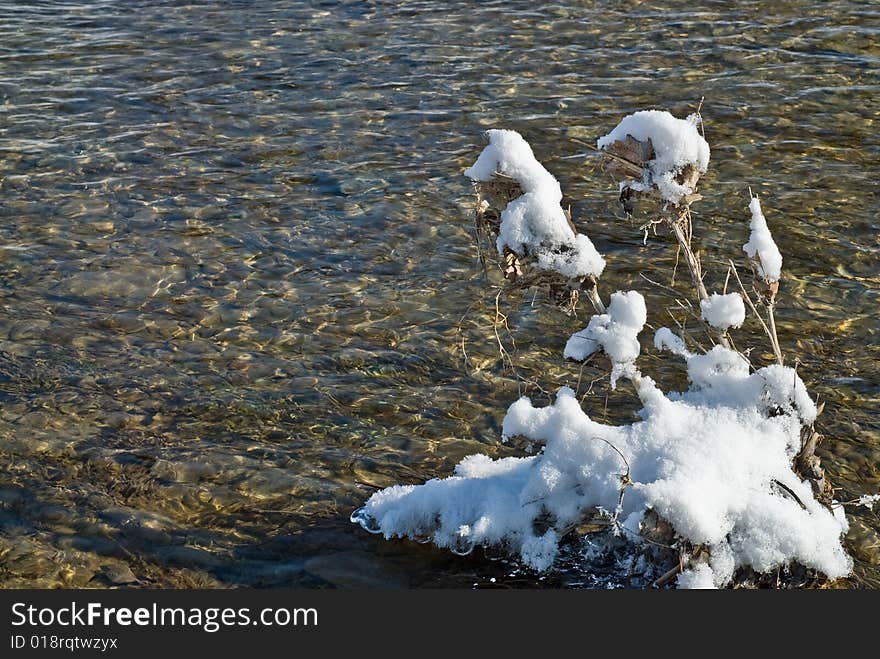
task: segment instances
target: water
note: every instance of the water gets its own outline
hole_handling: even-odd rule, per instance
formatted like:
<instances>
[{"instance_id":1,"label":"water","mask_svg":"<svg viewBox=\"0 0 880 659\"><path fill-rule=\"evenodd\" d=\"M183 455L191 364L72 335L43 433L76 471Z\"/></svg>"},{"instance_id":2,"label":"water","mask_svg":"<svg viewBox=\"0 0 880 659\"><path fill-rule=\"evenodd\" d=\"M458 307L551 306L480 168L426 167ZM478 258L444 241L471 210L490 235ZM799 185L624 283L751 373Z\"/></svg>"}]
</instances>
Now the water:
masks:
<instances>
[{"instance_id":1,"label":"water","mask_svg":"<svg viewBox=\"0 0 880 659\"><path fill-rule=\"evenodd\" d=\"M349 523L349 516L376 487L445 475L467 454L520 455L498 441L503 412L523 388L500 361L493 333L494 292L481 273L471 235L471 188L459 173L475 159L484 129L500 125L521 131L572 199L574 219L609 260L602 291L638 287L660 311L665 299L638 274L667 282L675 251L664 236L647 241L620 213L612 186L579 144L608 132L626 112L658 105L683 116L705 98L706 136L714 150L695 224L706 266L737 256L747 237L747 186L760 195L786 261L779 321L782 344L815 394L824 400L822 459L843 500L880 490L880 359L877 93L880 88L880 11L855 1L716 4L565 2L538 9L526 2L105 2L0 3L0 586L489 586L512 587L592 583L583 575L536 576L476 550L465 558L412 542L388 542ZM530 298L506 300L521 375L548 391L580 380L581 393L602 371L566 366L559 357L564 338L584 324ZM853 510L848 546L856 559L855 585L880 586L880 511ZM595 417L631 418L634 401L597 383L584 403ZM640 363L661 382L681 384L681 371L650 353ZM767 345L753 327L738 340L767 359ZM717 285L724 274L717 264L708 275Z\"/></svg>"}]
</instances>

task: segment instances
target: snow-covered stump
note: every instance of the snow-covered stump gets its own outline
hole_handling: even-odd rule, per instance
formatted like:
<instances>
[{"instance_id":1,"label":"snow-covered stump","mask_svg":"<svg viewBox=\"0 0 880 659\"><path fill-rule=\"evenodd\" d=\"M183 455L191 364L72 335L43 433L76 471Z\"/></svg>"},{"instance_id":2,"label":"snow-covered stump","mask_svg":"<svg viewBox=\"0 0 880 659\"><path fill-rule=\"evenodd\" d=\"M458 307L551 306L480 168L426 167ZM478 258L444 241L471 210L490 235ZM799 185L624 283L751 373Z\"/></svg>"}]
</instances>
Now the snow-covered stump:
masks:
<instances>
[{"instance_id":1,"label":"snow-covered stump","mask_svg":"<svg viewBox=\"0 0 880 659\"><path fill-rule=\"evenodd\" d=\"M697 129L702 120L699 114L693 114L681 121L666 111L648 110L635 113L624 118L613 131L598 140L597 146L605 158L605 170L620 180L620 199L625 208L631 208L633 202L639 198L648 197L676 207L687 206L701 198L697 193L697 183L708 167L710 152L709 146Z\"/></svg>"},{"instance_id":2,"label":"snow-covered stump","mask_svg":"<svg viewBox=\"0 0 880 659\"><path fill-rule=\"evenodd\" d=\"M574 312L581 293L585 293L595 310L605 309L597 290L597 280L606 264L587 236L579 233L572 221L570 210L562 207L562 193L559 183L536 159L529 144L514 130L490 130L485 133L489 143L483 150L474 165L463 172L472 180L476 192L475 231L481 262L485 268L485 255L481 244L484 238L493 240L498 253L500 267L509 288L523 290L538 287L547 289L552 300L569 313Z\"/></svg>"}]
</instances>

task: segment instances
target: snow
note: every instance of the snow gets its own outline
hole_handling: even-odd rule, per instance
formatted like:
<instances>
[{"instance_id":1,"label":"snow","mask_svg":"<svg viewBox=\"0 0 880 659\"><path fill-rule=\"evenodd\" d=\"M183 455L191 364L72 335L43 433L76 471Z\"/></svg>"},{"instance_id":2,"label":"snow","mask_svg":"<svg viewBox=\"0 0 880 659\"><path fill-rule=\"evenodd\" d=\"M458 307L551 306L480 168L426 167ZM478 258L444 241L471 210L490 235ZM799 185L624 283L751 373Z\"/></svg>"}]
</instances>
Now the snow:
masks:
<instances>
[{"instance_id":1,"label":"snow","mask_svg":"<svg viewBox=\"0 0 880 659\"><path fill-rule=\"evenodd\" d=\"M585 329L571 336L565 346L564 358L582 361L601 348L612 362L611 384L613 389L618 379L633 365L640 352L638 336L647 319L647 310L643 296L636 291L613 293L606 314L594 315Z\"/></svg>"},{"instance_id":2,"label":"snow","mask_svg":"<svg viewBox=\"0 0 880 659\"><path fill-rule=\"evenodd\" d=\"M497 244L498 254L503 254L505 246L520 256L532 255L536 257L539 268L558 272L567 278L576 278L592 275L598 277L604 269L606 263L587 236L573 232L559 203L541 191L526 193L510 202L501 215L501 224Z\"/></svg>"},{"instance_id":3,"label":"snow","mask_svg":"<svg viewBox=\"0 0 880 659\"><path fill-rule=\"evenodd\" d=\"M558 182L537 160L528 142L517 131L493 129L485 132L489 142L480 154L474 165L464 171L464 175L475 181L491 181L497 173L516 179L524 193L543 191L547 196L555 197L557 202L562 198L561 188Z\"/></svg>"},{"instance_id":4,"label":"snow","mask_svg":"<svg viewBox=\"0 0 880 659\"><path fill-rule=\"evenodd\" d=\"M567 278L573 279L591 275L599 277L604 270L605 262L588 237L582 234L576 234L574 249L566 245L562 249L550 250L541 250L537 251L538 266L543 269L557 272Z\"/></svg>"},{"instance_id":5,"label":"snow","mask_svg":"<svg viewBox=\"0 0 880 659\"><path fill-rule=\"evenodd\" d=\"M855 505L867 507L868 509L873 510L873 506L879 502L880 502L880 494L866 495L868 494L859 497Z\"/></svg>"},{"instance_id":6,"label":"snow","mask_svg":"<svg viewBox=\"0 0 880 659\"><path fill-rule=\"evenodd\" d=\"M567 278L582 278L589 275L600 277L606 263L588 237L573 231L561 206L562 195L559 183L536 159L530 146L519 133L509 130L488 130L489 143L483 150L474 164L463 173L474 181L491 181L497 173L516 179L524 193L509 203L502 212L497 248L500 255L507 248L522 257L533 256L539 268L557 272Z\"/></svg>"},{"instance_id":7,"label":"snow","mask_svg":"<svg viewBox=\"0 0 880 659\"><path fill-rule=\"evenodd\" d=\"M685 357L690 355L686 348L683 340L666 327L662 327L655 332L654 345L657 350L667 350L679 356Z\"/></svg>"},{"instance_id":8,"label":"snow","mask_svg":"<svg viewBox=\"0 0 880 659\"><path fill-rule=\"evenodd\" d=\"M749 207L752 215L750 225L751 231L749 241L742 247L747 255L754 261L759 274L763 278L769 283L778 281L781 276L782 256L773 239L762 211L759 199L755 196L751 201Z\"/></svg>"},{"instance_id":9,"label":"snow","mask_svg":"<svg viewBox=\"0 0 880 659\"><path fill-rule=\"evenodd\" d=\"M702 563L693 568L683 571L677 578L677 586L681 589L715 589L714 576L714 572L708 564Z\"/></svg>"},{"instance_id":10,"label":"snow","mask_svg":"<svg viewBox=\"0 0 880 659\"><path fill-rule=\"evenodd\" d=\"M639 421L622 427L596 423L581 407L573 390L563 387L552 405L537 408L525 396L511 405L503 422L503 437L522 436L544 446L537 456L494 460L482 454L465 458L449 478L432 480L420 486L395 486L375 493L354 518L366 527L387 537L409 537L431 541L462 553L480 545L504 545L517 552L526 564L538 570L549 568L558 552L559 530L580 520L587 511L604 508L615 530L625 525L628 540L645 512L650 509L670 522L681 539L709 547L710 563L691 567L677 580L680 587L724 587L741 565L764 573L795 561L835 579L847 575L853 566L840 541L848 526L844 516L830 511L814 499L810 485L792 472L791 461L800 445L800 426L815 419L815 407L795 370L774 364L751 373L743 357L719 345L703 356L688 353L680 339L667 329L658 331L654 340L685 358L691 385L686 392L664 394L649 376L635 374L632 362L639 351L629 343L631 329L644 323L644 303L636 292L616 294L594 342L632 365L622 374L634 380L642 405ZM621 481L628 465L632 485L625 489L622 506L618 509ZM534 521L541 518L554 520L548 532L537 532ZM801 502L796 500L775 482L787 486Z\"/></svg>"},{"instance_id":11,"label":"snow","mask_svg":"<svg viewBox=\"0 0 880 659\"><path fill-rule=\"evenodd\" d=\"M638 111L624 118L609 134L599 139L596 146L601 150L617 141L624 141L628 135L641 142L645 142L650 139L655 151L655 158L649 161L643 180L627 185L642 192L655 184L664 199L677 204L683 196L693 193L693 188L675 182L675 178L688 165L692 165L701 173L707 172L710 156L709 146L698 130L700 115L693 114L684 119L678 119L668 112L656 110Z\"/></svg>"},{"instance_id":12,"label":"snow","mask_svg":"<svg viewBox=\"0 0 880 659\"><path fill-rule=\"evenodd\" d=\"M524 194L510 202L502 214L502 225L498 239L499 251L505 244L521 255L529 245L551 244L564 244L573 241L574 235L567 222L565 214L555 197L538 192Z\"/></svg>"},{"instance_id":13,"label":"snow","mask_svg":"<svg viewBox=\"0 0 880 659\"><path fill-rule=\"evenodd\" d=\"M685 359L692 390L700 391L704 399L713 403L741 407L756 404L763 413L771 414L780 412L798 419L805 425L810 425L815 421L818 411L802 380L794 369L773 364L749 374L749 365L745 358L737 352L717 345L704 354L695 354L687 351L682 340L667 328L659 328L655 334L655 347L660 350L667 350ZM800 447L796 443L793 452ZM679 394L670 394L675 399Z\"/></svg>"},{"instance_id":14,"label":"snow","mask_svg":"<svg viewBox=\"0 0 880 659\"><path fill-rule=\"evenodd\" d=\"M742 325L745 319L745 306L742 296L738 293L732 293L724 295L713 293L709 298L701 301L701 317L718 330L725 331L731 327L738 328Z\"/></svg>"},{"instance_id":15,"label":"snow","mask_svg":"<svg viewBox=\"0 0 880 659\"><path fill-rule=\"evenodd\" d=\"M841 544L849 527L842 507L827 507L814 498L811 482L801 479L791 465L801 446L801 430L814 424L818 410L796 370L776 364L757 368L738 352L717 344L705 353L692 353L682 338L664 326L654 331L653 348L673 354L685 364L689 384L685 391L664 391L635 365L641 351L639 336L647 321L646 301L638 291L614 292L605 313L592 316L586 328L568 338L564 357L582 360L601 350L610 358L612 388L622 376L632 383L641 405L636 422L615 426L593 420L572 389L562 386L551 403L537 406L526 396L510 404L502 424L502 442L518 436L531 442L538 454L496 459L480 454L463 458L450 476L415 485L396 485L375 492L350 518L365 529L388 538L407 537L465 554L480 546L503 546L535 570L547 570L556 560L564 531L597 514L608 523L607 531L592 532L582 556L587 565L624 544L638 556L628 565L650 581L659 576L650 558L659 549L640 535L658 518L674 528L676 543L704 549L676 578L678 588L722 588L730 584L739 567L767 574L796 562L833 579L849 575L853 562ZM601 273L605 263L587 237L573 231L562 209L560 184L536 159L527 142L515 131L488 130L489 144L465 174L476 181L489 181L499 173L515 178L524 192L502 211L498 248L534 258L539 267L573 277ZM599 140L599 149L625 137L652 141L656 157L647 164L644 179L623 184L642 191L656 185L663 197L676 204L690 190L673 179L690 165L705 173L710 149L697 130L698 116L680 120L665 112L647 111L628 116L608 135ZM751 236L744 249L766 282L779 281L782 261L756 197L751 202ZM741 326L745 318L744 300L738 293L716 294L701 302L701 317L719 331ZM864 495L856 503L872 507L880 495Z\"/></svg>"}]
</instances>

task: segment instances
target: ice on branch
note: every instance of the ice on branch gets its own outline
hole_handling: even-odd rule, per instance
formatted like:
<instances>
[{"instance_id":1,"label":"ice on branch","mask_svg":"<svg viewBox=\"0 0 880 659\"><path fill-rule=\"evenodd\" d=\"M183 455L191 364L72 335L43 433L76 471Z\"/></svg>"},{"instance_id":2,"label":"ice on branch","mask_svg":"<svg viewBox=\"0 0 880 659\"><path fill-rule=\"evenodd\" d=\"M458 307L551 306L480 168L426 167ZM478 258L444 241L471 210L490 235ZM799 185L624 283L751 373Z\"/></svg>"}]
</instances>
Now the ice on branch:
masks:
<instances>
[{"instance_id":1,"label":"ice on branch","mask_svg":"<svg viewBox=\"0 0 880 659\"><path fill-rule=\"evenodd\" d=\"M621 183L621 190L630 189L636 192L649 192L655 185L662 199L677 205L685 196L693 195L699 176L707 171L710 157L709 145L698 131L700 116L693 114L682 120L665 111L648 110L637 112L624 118L609 134L599 139L596 145L599 149L616 156L617 162L610 163L610 169L617 173L626 175L630 180Z\"/></svg>"},{"instance_id":2,"label":"ice on branch","mask_svg":"<svg viewBox=\"0 0 880 659\"><path fill-rule=\"evenodd\" d=\"M474 181L490 183L500 178L513 180L523 193L509 201L501 212L499 233L496 243L499 254L504 254L506 248L519 257L532 257L539 268L558 273L567 279L600 276L606 263L587 236L577 233L561 205L562 195L559 183L536 159L530 146L519 133L509 130L488 130L487 134L489 141L472 167L463 173Z\"/></svg>"},{"instance_id":3,"label":"ice on branch","mask_svg":"<svg viewBox=\"0 0 880 659\"><path fill-rule=\"evenodd\" d=\"M612 293L610 304L605 314L594 315L585 329L572 335L565 346L564 357L578 361L582 361L600 349L608 356L612 364L611 383L614 388L619 377L634 367L634 363L640 353L638 335L647 320L647 310L643 296L636 291Z\"/></svg>"},{"instance_id":4,"label":"ice on branch","mask_svg":"<svg viewBox=\"0 0 880 659\"><path fill-rule=\"evenodd\" d=\"M732 293L724 295L713 293L710 297L701 301L701 317L713 327L723 332L732 327L739 328L745 320L745 306L742 296L738 293Z\"/></svg>"},{"instance_id":5,"label":"ice on branch","mask_svg":"<svg viewBox=\"0 0 880 659\"><path fill-rule=\"evenodd\" d=\"M666 396L649 377L638 378L641 420L626 426L605 425L592 420L581 408L572 389L561 388L553 405L537 408L525 397L510 406L503 423L504 436L523 436L545 446L538 456L493 460L480 454L464 459L450 478L433 480L419 486L395 486L376 492L352 518L369 530L391 537L407 537L429 541L462 553L480 545L506 545L534 569L545 569L553 563L563 531L596 511L609 511L612 526L622 523L626 537L638 546L640 538L633 535L651 514L668 521L681 541L708 548L708 562L692 566L678 580L679 587L722 587L730 582L737 568L747 566L763 573L796 562L834 579L850 573L851 561L840 543L847 526L842 510L834 512L814 499L810 484L793 473L791 460L800 442L800 415L816 411L794 369L772 366L750 374L740 356L719 346L708 354L687 358L691 387L685 392Z\"/></svg>"},{"instance_id":6,"label":"ice on branch","mask_svg":"<svg viewBox=\"0 0 880 659\"><path fill-rule=\"evenodd\" d=\"M751 200L749 207L752 215L750 226L751 231L749 240L742 248L753 262L759 275L768 283L778 282L781 276L782 256L770 232L758 198L754 196Z\"/></svg>"}]
</instances>

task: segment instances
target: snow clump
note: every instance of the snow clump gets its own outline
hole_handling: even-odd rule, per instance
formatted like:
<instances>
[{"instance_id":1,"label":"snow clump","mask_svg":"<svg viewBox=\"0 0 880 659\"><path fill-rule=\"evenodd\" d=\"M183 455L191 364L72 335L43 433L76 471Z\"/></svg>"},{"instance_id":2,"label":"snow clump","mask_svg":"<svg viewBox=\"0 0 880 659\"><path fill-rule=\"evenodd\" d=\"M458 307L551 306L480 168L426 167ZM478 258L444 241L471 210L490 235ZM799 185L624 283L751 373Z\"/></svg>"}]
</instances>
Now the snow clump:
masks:
<instances>
[{"instance_id":1,"label":"snow clump","mask_svg":"<svg viewBox=\"0 0 880 659\"><path fill-rule=\"evenodd\" d=\"M756 197L751 200L749 207L752 215L750 226L751 231L749 241L743 246L743 250L755 264L759 275L769 283L778 282L781 276L782 256L773 239L762 211L759 199Z\"/></svg>"},{"instance_id":2,"label":"snow clump","mask_svg":"<svg viewBox=\"0 0 880 659\"><path fill-rule=\"evenodd\" d=\"M701 317L713 327L723 332L732 327L739 328L745 320L745 306L742 296L738 293L732 293L724 295L713 293L709 298L701 301Z\"/></svg>"},{"instance_id":3,"label":"snow clump","mask_svg":"<svg viewBox=\"0 0 880 659\"><path fill-rule=\"evenodd\" d=\"M489 143L483 150L474 164L463 173L474 181L489 182L498 174L515 179L524 193L509 203L501 214L501 222L497 245L498 253L503 255L505 247L521 257L533 256L540 268L556 272L570 279L588 276L600 277L606 263L588 237L574 231L561 205L562 195L560 184L536 159L527 141L517 131L492 129L487 132Z\"/></svg>"},{"instance_id":4,"label":"snow clump","mask_svg":"<svg viewBox=\"0 0 880 659\"><path fill-rule=\"evenodd\" d=\"M634 363L640 352L640 345L637 337L647 319L647 311L645 301L642 295L636 291L612 293L610 304L604 314L594 315L585 329L572 335L567 342L564 351L564 358L582 361L600 349L608 356L612 363L611 384L615 389L617 380L629 369L634 368Z\"/></svg>"},{"instance_id":5,"label":"snow clump","mask_svg":"<svg viewBox=\"0 0 880 659\"><path fill-rule=\"evenodd\" d=\"M628 185L636 190L645 191L656 185L663 199L676 204L685 196L694 192L691 186L679 183L675 179L690 165L701 174L707 172L710 156L710 147L698 130L700 119L699 114L691 114L685 119L678 119L668 112L657 110L644 110L627 116L607 135L598 140L597 147L602 150L616 142L626 140L627 135L644 144L650 139L655 155L647 164L642 181Z\"/></svg>"},{"instance_id":6,"label":"snow clump","mask_svg":"<svg viewBox=\"0 0 880 659\"><path fill-rule=\"evenodd\" d=\"M550 406L537 407L525 396L511 405L503 422L503 437L522 436L544 446L537 456L494 459L479 454L464 459L449 478L431 480L422 485L397 485L376 492L352 518L375 534L428 540L462 554L479 545L505 545L530 566L541 571L554 563L563 530L593 511L605 511L613 529L627 531L623 537L639 544L639 521L649 510L670 523L680 540L707 547L710 561L690 568L677 579L680 587L723 587L730 582L737 568L747 566L764 573L796 562L834 579L849 574L853 564L840 542L848 527L843 511L828 509L814 498L810 484L792 470L792 460L800 446L800 428L816 419L816 407L794 369L773 364L751 373L742 356L719 345L703 356L689 353L680 338L665 328L655 334L655 343L685 358L690 386L686 392L664 394L651 378L630 369L623 373L635 384L642 405L637 422L622 426L600 424L583 411L573 390L563 386ZM591 342L623 360L635 359L632 330L644 322L642 297L631 293L614 296L606 319L596 323ZM632 484L624 488L622 477L626 472Z\"/></svg>"}]
</instances>

